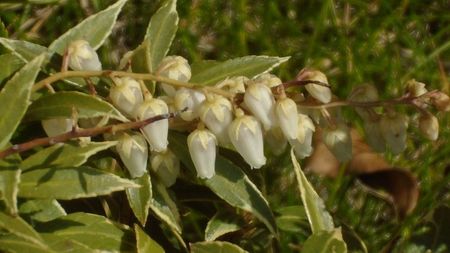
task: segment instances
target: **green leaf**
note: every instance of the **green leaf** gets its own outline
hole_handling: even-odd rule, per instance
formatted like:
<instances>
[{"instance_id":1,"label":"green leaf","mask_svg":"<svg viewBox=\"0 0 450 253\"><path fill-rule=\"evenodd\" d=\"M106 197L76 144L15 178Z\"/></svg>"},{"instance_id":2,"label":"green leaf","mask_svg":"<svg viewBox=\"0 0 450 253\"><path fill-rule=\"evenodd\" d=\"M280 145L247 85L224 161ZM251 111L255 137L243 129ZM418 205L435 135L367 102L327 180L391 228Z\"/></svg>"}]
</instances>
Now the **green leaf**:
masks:
<instances>
[{"instance_id":1,"label":"green leaf","mask_svg":"<svg viewBox=\"0 0 450 253\"><path fill-rule=\"evenodd\" d=\"M65 211L57 201L53 199L36 199L34 200L28 200L23 203L19 204L19 211L21 215L27 216L32 219L36 221L43 222L47 222L66 215Z\"/></svg>"},{"instance_id":2,"label":"green leaf","mask_svg":"<svg viewBox=\"0 0 450 253\"><path fill-rule=\"evenodd\" d=\"M287 232L308 234L310 233L308 219L305 210L304 206L297 205L299 206L293 206L281 207L275 211L280 215L276 219L277 225L279 229Z\"/></svg>"},{"instance_id":3,"label":"green leaf","mask_svg":"<svg viewBox=\"0 0 450 253\"><path fill-rule=\"evenodd\" d=\"M147 53L149 54L151 59L149 67L150 73L152 73L156 71L159 65L162 60L166 55L170 48L172 42L175 36L178 26L178 20L179 22L178 14L176 10L176 0L167 0L165 3L152 17L147 28L145 39L144 43L148 44L149 49Z\"/></svg>"},{"instance_id":4,"label":"green leaf","mask_svg":"<svg viewBox=\"0 0 450 253\"><path fill-rule=\"evenodd\" d=\"M149 209L152 201L152 186L150 177L148 173L146 173L141 177L132 180L136 183L142 186L139 188L127 188L126 193L129 204L134 213L136 217L143 226L145 226L147 218L149 213Z\"/></svg>"},{"instance_id":5,"label":"green leaf","mask_svg":"<svg viewBox=\"0 0 450 253\"><path fill-rule=\"evenodd\" d=\"M64 167L74 167L79 166L85 163L89 157L99 152L107 149L117 144L115 141L105 142L91 142L81 145L75 142L65 143L59 143L37 152L26 159L19 165L23 172L32 169L41 168Z\"/></svg>"},{"instance_id":6,"label":"green leaf","mask_svg":"<svg viewBox=\"0 0 450 253\"><path fill-rule=\"evenodd\" d=\"M290 57L280 57L258 56L244 56L246 57L237 58L226 61L219 64L214 64L209 68L203 69L203 71L192 70L193 75L190 82L195 83L201 85L214 85L219 82L229 77L238 76L244 76L251 78L262 73L268 72L282 63L288 60ZM204 65L198 64L200 66Z\"/></svg>"},{"instance_id":7,"label":"green leaf","mask_svg":"<svg viewBox=\"0 0 450 253\"><path fill-rule=\"evenodd\" d=\"M6 54L0 55L0 61L2 64L2 68L0 68L0 83L6 78L13 74L15 72L19 69L25 64L19 57L12 53L10 53Z\"/></svg>"},{"instance_id":8,"label":"green leaf","mask_svg":"<svg viewBox=\"0 0 450 253\"><path fill-rule=\"evenodd\" d=\"M331 231L321 231L317 233L311 235L305 242L302 248L302 253L326 253L330 252L337 253L346 253L347 251L346 245L342 238L341 234L340 229L336 229Z\"/></svg>"},{"instance_id":9,"label":"green leaf","mask_svg":"<svg viewBox=\"0 0 450 253\"><path fill-rule=\"evenodd\" d=\"M231 205L252 213L266 225L270 232L276 236L277 232L275 219L266 199L265 199L257 188L242 171L242 170L229 160L219 155L216 157L216 175L210 179L204 180L204 184L208 187L221 198ZM190 157L187 147L186 137L171 131L169 142L171 146L171 149L191 171L195 171L195 168Z\"/></svg>"},{"instance_id":10,"label":"green leaf","mask_svg":"<svg viewBox=\"0 0 450 253\"><path fill-rule=\"evenodd\" d=\"M213 253L211 252L218 253L249 253L238 246L234 244L227 242L214 241L212 242L202 242L190 244L191 249L191 253Z\"/></svg>"},{"instance_id":11,"label":"green leaf","mask_svg":"<svg viewBox=\"0 0 450 253\"><path fill-rule=\"evenodd\" d=\"M0 44L2 45L23 61L27 63L35 58L40 55L47 52L47 48L43 46L29 42L20 40L9 39L5 38L0 38Z\"/></svg>"},{"instance_id":12,"label":"green leaf","mask_svg":"<svg viewBox=\"0 0 450 253\"><path fill-rule=\"evenodd\" d=\"M67 252L68 253L78 253L95 252L95 250L90 248L87 246L79 242L60 236L59 236L52 234L40 234L43 238L47 243L47 244L54 252L63 253Z\"/></svg>"},{"instance_id":13,"label":"green leaf","mask_svg":"<svg viewBox=\"0 0 450 253\"><path fill-rule=\"evenodd\" d=\"M135 224L135 233L137 244L137 252L140 253L163 253L165 252L163 248L156 242L143 231L139 226Z\"/></svg>"},{"instance_id":14,"label":"green leaf","mask_svg":"<svg viewBox=\"0 0 450 253\"><path fill-rule=\"evenodd\" d=\"M17 161L12 161L13 159L10 158L6 159L0 160L0 196L4 201L6 205L8 212L12 214L16 214L18 210L17 209L17 201L18 185L20 181L20 175L21 171L18 167Z\"/></svg>"},{"instance_id":15,"label":"green leaf","mask_svg":"<svg viewBox=\"0 0 450 253\"><path fill-rule=\"evenodd\" d=\"M26 172L22 174L19 186L19 197L30 198L70 199L91 197L108 194L115 191L120 191L130 187L138 187L140 186L129 180L121 178L115 175L84 166L79 167L59 168L52 168L38 169Z\"/></svg>"},{"instance_id":16,"label":"green leaf","mask_svg":"<svg viewBox=\"0 0 450 253\"><path fill-rule=\"evenodd\" d=\"M9 234L5 235L1 235L0 238L0 249L4 250L10 253L22 253L26 252L41 253L55 253L57 252L51 250L46 246L39 243L35 243L24 239L20 237L13 234Z\"/></svg>"},{"instance_id":17,"label":"green leaf","mask_svg":"<svg viewBox=\"0 0 450 253\"><path fill-rule=\"evenodd\" d=\"M219 237L223 235L228 233L237 231L241 229L241 225L238 219L229 215L228 213L220 212L220 211L214 215L209 221L205 230L205 241L213 241L217 239Z\"/></svg>"},{"instance_id":18,"label":"green leaf","mask_svg":"<svg viewBox=\"0 0 450 253\"><path fill-rule=\"evenodd\" d=\"M0 19L0 37L8 37L8 31L6 27L1 18Z\"/></svg>"},{"instance_id":19,"label":"green leaf","mask_svg":"<svg viewBox=\"0 0 450 253\"><path fill-rule=\"evenodd\" d=\"M334 231L334 226L333 221L331 215L326 211L325 206L322 199L318 195L308 181L301 168L296 158L293 150L291 150L291 157L295 172L298 183L299 190L301 194L301 198L313 233L317 233L320 231Z\"/></svg>"},{"instance_id":20,"label":"green leaf","mask_svg":"<svg viewBox=\"0 0 450 253\"><path fill-rule=\"evenodd\" d=\"M55 52L63 56L65 50L69 44L73 41L81 39L88 41L91 47L92 47L96 50L102 45L111 32L114 26L119 13L127 0L119 0L114 4L110 6L106 9L95 14L90 16L74 27L69 30L54 41L53 41L49 47L49 52Z\"/></svg>"},{"instance_id":21,"label":"green leaf","mask_svg":"<svg viewBox=\"0 0 450 253\"><path fill-rule=\"evenodd\" d=\"M0 211L0 227L10 233L23 239L27 240L45 248L45 244L43 243L42 239L39 235L31 226L18 216L11 216L5 213Z\"/></svg>"},{"instance_id":22,"label":"green leaf","mask_svg":"<svg viewBox=\"0 0 450 253\"><path fill-rule=\"evenodd\" d=\"M133 72L142 73L150 73L152 72L151 61L152 61L150 53L150 40L149 38L144 40L142 44L137 47L136 49L131 52L131 67ZM155 85L153 81L144 81L147 87L150 91L152 93L154 93L155 87Z\"/></svg>"},{"instance_id":23,"label":"green leaf","mask_svg":"<svg viewBox=\"0 0 450 253\"><path fill-rule=\"evenodd\" d=\"M25 113L28 106L31 92L31 88L38 73L44 58L43 54L27 64L10 79L0 93L0 147L1 150L10 140Z\"/></svg>"},{"instance_id":24,"label":"green leaf","mask_svg":"<svg viewBox=\"0 0 450 253\"><path fill-rule=\"evenodd\" d=\"M90 248L99 251L101 250L111 252L131 252L135 251L135 241L134 234L129 227L114 222L102 216L85 213L73 213L52 221L42 224L36 228L45 237L49 234L54 235L77 242Z\"/></svg>"},{"instance_id":25,"label":"green leaf","mask_svg":"<svg viewBox=\"0 0 450 253\"><path fill-rule=\"evenodd\" d=\"M72 108L75 108L78 114L78 118L107 117L113 118L122 121L128 121L115 107L99 98L84 93L72 91L68 91L66 92L57 92L40 98L31 104L27 112L26 119L30 121L46 119L58 117L71 117L73 113Z\"/></svg>"},{"instance_id":26,"label":"green leaf","mask_svg":"<svg viewBox=\"0 0 450 253\"><path fill-rule=\"evenodd\" d=\"M159 182L152 178L152 190L153 198L150 207L153 212L154 212L156 216L169 226L175 233L181 234L182 230L180 223L180 216L177 207L175 203L167 191L163 184Z\"/></svg>"}]
</instances>

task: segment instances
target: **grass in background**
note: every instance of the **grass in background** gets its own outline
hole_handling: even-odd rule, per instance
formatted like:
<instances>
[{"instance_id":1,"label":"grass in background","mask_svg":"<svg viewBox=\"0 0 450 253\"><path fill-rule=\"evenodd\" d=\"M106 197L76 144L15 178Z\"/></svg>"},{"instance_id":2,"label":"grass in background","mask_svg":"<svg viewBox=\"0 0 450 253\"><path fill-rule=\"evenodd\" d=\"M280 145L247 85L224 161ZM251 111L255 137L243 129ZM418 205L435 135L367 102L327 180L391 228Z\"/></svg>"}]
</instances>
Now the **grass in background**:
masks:
<instances>
[{"instance_id":1,"label":"grass in background","mask_svg":"<svg viewBox=\"0 0 450 253\"><path fill-rule=\"evenodd\" d=\"M275 71L284 80L292 79L301 68L308 67L317 68L326 73L336 95L346 97L355 85L369 83L377 86L383 99L403 94L405 81L413 78L427 84L429 89L438 88L449 92L450 52L450 4L447 0L437 1L396 1L382 0L374 1L352 0L345 1L253 0L195 0L191 1L179 0L180 27L171 53L182 55L192 62L204 59L224 60L249 54L263 55L292 56L289 62ZM383 201L369 194L350 177L335 180L313 177L316 189L321 193L338 224L352 229L366 244L369 252L380 252L390 244L394 245L395 252L423 252L413 244L419 245L430 239L427 245L437 244L439 238L425 236L440 226L430 226L428 222L436 209L443 204L450 205L450 175L448 167L450 163L450 134L448 116L438 115L441 123L440 140L433 143L425 141L411 125L409 148L400 157L388 157L394 166L411 169L420 181L420 198L415 211L403 221L396 220L390 206ZM11 37L27 40L45 45L90 14L107 7L112 1L58 1L54 4L45 5L23 4L0 4L0 18L6 26ZM115 66L125 52L136 47L145 33L146 25L151 15L160 6L160 1L130 1L121 15L119 24L111 38L100 51L106 66ZM269 199L272 207L294 205L300 202L292 180L291 171L281 168L274 168L275 172L283 174L281 183L261 179L262 188L276 198ZM302 240L301 235L282 235L282 250L289 253ZM285 184L289 191L279 195L279 184ZM351 121L360 124L356 117ZM346 111L352 118L353 112ZM264 177L272 179L272 174Z\"/></svg>"}]
</instances>

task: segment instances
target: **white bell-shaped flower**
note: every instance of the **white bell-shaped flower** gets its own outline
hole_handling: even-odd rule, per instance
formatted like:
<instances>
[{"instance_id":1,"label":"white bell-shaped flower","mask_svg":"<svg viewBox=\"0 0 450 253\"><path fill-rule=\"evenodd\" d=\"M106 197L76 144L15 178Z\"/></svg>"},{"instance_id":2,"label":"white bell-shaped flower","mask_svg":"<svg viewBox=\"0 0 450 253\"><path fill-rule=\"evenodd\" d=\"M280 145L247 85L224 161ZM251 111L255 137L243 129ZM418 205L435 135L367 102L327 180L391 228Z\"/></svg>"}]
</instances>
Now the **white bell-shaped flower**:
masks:
<instances>
[{"instance_id":1,"label":"white bell-shaped flower","mask_svg":"<svg viewBox=\"0 0 450 253\"><path fill-rule=\"evenodd\" d=\"M439 135L439 124L438 120L435 116L430 113L426 112L428 113L423 113L419 118L419 128L422 134L428 139L433 141L437 140L437 139Z\"/></svg>"},{"instance_id":2,"label":"white bell-shaped flower","mask_svg":"<svg viewBox=\"0 0 450 253\"><path fill-rule=\"evenodd\" d=\"M297 104L290 98L285 97L280 99L276 102L275 108L275 112L280 127L284 135L288 139L296 139L298 130L298 117Z\"/></svg>"},{"instance_id":3,"label":"white bell-shaped flower","mask_svg":"<svg viewBox=\"0 0 450 253\"><path fill-rule=\"evenodd\" d=\"M243 76L238 76L234 77L228 78L220 82L215 85L217 88L223 89L229 92L234 94L239 93L244 93L245 91L245 83L249 80L247 77Z\"/></svg>"},{"instance_id":4,"label":"white bell-shaped flower","mask_svg":"<svg viewBox=\"0 0 450 253\"><path fill-rule=\"evenodd\" d=\"M227 130L233 119L232 106L231 102L227 99L223 97L218 95L208 94L206 99L200 106L198 111L200 118L211 132L215 135L220 143L224 144L229 143L229 139Z\"/></svg>"},{"instance_id":5,"label":"white bell-shaped flower","mask_svg":"<svg viewBox=\"0 0 450 253\"><path fill-rule=\"evenodd\" d=\"M91 47L87 41L83 40L77 40L70 43L68 48L69 60L69 67L76 71L98 71L102 70L102 66L98 56L95 50Z\"/></svg>"},{"instance_id":6,"label":"white bell-shaped flower","mask_svg":"<svg viewBox=\"0 0 450 253\"><path fill-rule=\"evenodd\" d=\"M145 138L141 134L137 133L132 133L131 135L124 133L119 139L116 149L121 159L125 166L128 170L132 178L141 177L145 173L147 169L148 153L148 149L147 144Z\"/></svg>"},{"instance_id":7,"label":"white bell-shaped flower","mask_svg":"<svg viewBox=\"0 0 450 253\"><path fill-rule=\"evenodd\" d=\"M415 81L414 79L407 82L407 87L409 94L413 97L418 97L428 92L428 90L424 87L427 86L423 83Z\"/></svg>"},{"instance_id":8,"label":"white bell-shaped flower","mask_svg":"<svg viewBox=\"0 0 450 253\"><path fill-rule=\"evenodd\" d=\"M72 130L73 126L73 120L69 118L65 118L61 117L62 118L55 118L43 120L41 122L43 128L47 135L47 136L52 137L62 134L66 133Z\"/></svg>"},{"instance_id":9,"label":"white bell-shaped flower","mask_svg":"<svg viewBox=\"0 0 450 253\"><path fill-rule=\"evenodd\" d=\"M265 130L270 130L273 126L277 125L274 110L275 101L271 90L267 86L260 82L255 82L251 81L248 85L244 97L244 102L249 111L263 124Z\"/></svg>"},{"instance_id":10,"label":"white bell-shaped flower","mask_svg":"<svg viewBox=\"0 0 450 253\"><path fill-rule=\"evenodd\" d=\"M187 110L180 113L181 118L186 121L191 121L198 117L198 109L201 103L206 99L205 95L201 92L193 89L182 88L176 91L174 101L175 107L179 112L187 108Z\"/></svg>"},{"instance_id":11,"label":"white bell-shaped flower","mask_svg":"<svg viewBox=\"0 0 450 253\"><path fill-rule=\"evenodd\" d=\"M350 131L346 124L340 123L334 128L325 128L323 134L323 139L325 144L335 156L339 161L344 162L350 160L352 157L352 142L351 138Z\"/></svg>"},{"instance_id":12,"label":"white bell-shaped flower","mask_svg":"<svg viewBox=\"0 0 450 253\"><path fill-rule=\"evenodd\" d=\"M282 131L280 127L275 127L268 131L264 137L266 144L268 144L269 149L273 154L277 156L282 154L285 150L288 142Z\"/></svg>"},{"instance_id":13,"label":"white bell-shaped flower","mask_svg":"<svg viewBox=\"0 0 450 253\"><path fill-rule=\"evenodd\" d=\"M254 82L261 83L265 85L270 88L272 88L278 86L282 83L281 79L274 75L269 73L265 73L256 77L256 78L252 80Z\"/></svg>"},{"instance_id":14,"label":"white bell-shaped flower","mask_svg":"<svg viewBox=\"0 0 450 253\"><path fill-rule=\"evenodd\" d=\"M152 151L160 152L164 152L167 148L168 142L168 119L163 119L151 123L145 126L141 129L149 144ZM137 110L137 116L139 120L142 120L154 117L160 115L169 113L167 104L161 99L151 98L152 99L145 100Z\"/></svg>"},{"instance_id":15,"label":"white bell-shaped flower","mask_svg":"<svg viewBox=\"0 0 450 253\"><path fill-rule=\"evenodd\" d=\"M168 149L166 151L161 153L153 152L150 158L151 164L151 168L158 176L162 182L166 187L170 187L175 183L178 176L180 172L180 162L176 155Z\"/></svg>"},{"instance_id":16,"label":"white bell-shaped flower","mask_svg":"<svg viewBox=\"0 0 450 253\"><path fill-rule=\"evenodd\" d=\"M406 148L407 129L409 124L408 120L410 119L405 115L393 112L389 112L381 117L380 122L380 127L382 135L387 145L393 154L397 154L405 150Z\"/></svg>"},{"instance_id":17,"label":"white bell-shaped flower","mask_svg":"<svg viewBox=\"0 0 450 253\"><path fill-rule=\"evenodd\" d=\"M328 103L330 102L332 98L332 94L330 88L320 84L310 83L306 85L305 86L305 87L309 94L313 97L319 101L323 103ZM308 80L320 82L324 84L328 84L328 81L326 75L320 71L314 70L305 69L298 74L297 77L298 80Z\"/></svg>"},{"instance_id":18,"label":"white bell-shaped flower","mask_svg":"<svg viewBox=\"0 0 450 253\"><path fill-rule=\"evenodd\" d=\"M209 130L205 129L197 129L189 135L187 141L189 152L197 172L197 177L209 179L215 175L215 171L216 149L217 141L215 136Z\"/></svg>"},{"instance_id":19,"label":"white bell-shaped flower","mask_svg":"<svg viewBox=\"0 0 450 253\"><path fill-rule=\"evenodd\" d=\"M298 159L302 159L311 155L313 150L312 143L313 138L313 134L315 131L315 127L313 122L310 117L304 114L298 114L298 121L297 138L289 140L290 145L294 148L294 151Z\"/></svg>"},{"instance_id":20,"label":"white bell-shaped flower","mask_svg":"<svg viewBox=\"0 0 450 253\"><path fill-rule=\"evenodd\" d=\"M172 79L183 82L188 82L191 77L191 69L189 64L187 60L180 56L166 56L161 62L157 72L160 75ZM174 96L176 91L176 90L171 84L161 83L161 86L165 93L170 96Z\"/></svg>"},{"instance_id":21,"label":"white bell-shaped flower","mask_svg":"<svg viewBox=\"0 0 450 253\"><path fill-rule=\"evenodd\" d=\"M263 136L260 124L254 116L244 115L244 112L240 109L236 109L236 117L231 124L228 130L229 137L233 145L237 151L252 168L259 168L266 164L266 158L264 155Z\"/></svg>"},{"instance_id":22,"label":"white bell-shaped flower","mask_svg":"<svg viewBox=\"0 0 450 253\"><path fill-rule=\"evenodd\" d=\"M109 96L113 104L122 112L131 117L135 117L136 109L142 104L143 100L143 96L141 88L139 83L135 80L131 78L127 77L120 78L115 78L114 81L116 85L110 89L110 93Z\"/></svg>"}]
</instances>

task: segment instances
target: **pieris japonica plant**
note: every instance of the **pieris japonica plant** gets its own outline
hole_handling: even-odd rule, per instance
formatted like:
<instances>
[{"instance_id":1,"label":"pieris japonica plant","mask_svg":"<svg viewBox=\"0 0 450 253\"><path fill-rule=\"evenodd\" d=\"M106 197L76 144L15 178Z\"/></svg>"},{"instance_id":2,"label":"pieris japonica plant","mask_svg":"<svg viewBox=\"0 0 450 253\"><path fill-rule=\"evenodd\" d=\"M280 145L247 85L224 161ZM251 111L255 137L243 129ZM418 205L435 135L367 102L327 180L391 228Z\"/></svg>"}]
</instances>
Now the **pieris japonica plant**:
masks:
<instances>
[{"instance_id":1,"label":"pieris japonica plant","mask_svg":"<svg viewBox=\"0 0 450 253\"><path fill-rule=\"evenodd\" d=\"M81 252L243 252L244 248L252 253L259 247L261 253L277 247L283 229L276 220L270 199L257 182L258 175L269 174L274 165L289 158L300 189L301 209L310 225L305 246L331 253L321 240L334 240L334 252L346 252L346 243L320 198L305 177L299 163L314 154L316 142L320 142L344 166L353 160L352 130L355 126L344 117L340 110L344 107L352 108L361 117L365 138L374 150L396 155L408 148L412 125L428 140L437 141L439 134L438 112L450 111L450 98L445 93L413 80L404 85L404 93L399 98L380 100L375 85L356 86L347 99L340 99L333 94L336 84L330 83L325 73L316 69L304 68L291 80L283 80L270 72L290 57L246 56L222 62L214 61L196 65L179 55L167 55L178 26L176 0L166 0L151 19L144 39L136 49L130 48L116 68L105 69L97 52L109 35L126 0L119 0L108 8L91 16L53 41L48 47L9 38L0 38L0 42L20 64L2 87L0 95L0 189L2 200L0 219L0 249L10 252L62 252L71 250ZM193 228L204 231L205 236L189 232ZM415 109L406 114L401 105Z\"/></svg>"}]
</instances>

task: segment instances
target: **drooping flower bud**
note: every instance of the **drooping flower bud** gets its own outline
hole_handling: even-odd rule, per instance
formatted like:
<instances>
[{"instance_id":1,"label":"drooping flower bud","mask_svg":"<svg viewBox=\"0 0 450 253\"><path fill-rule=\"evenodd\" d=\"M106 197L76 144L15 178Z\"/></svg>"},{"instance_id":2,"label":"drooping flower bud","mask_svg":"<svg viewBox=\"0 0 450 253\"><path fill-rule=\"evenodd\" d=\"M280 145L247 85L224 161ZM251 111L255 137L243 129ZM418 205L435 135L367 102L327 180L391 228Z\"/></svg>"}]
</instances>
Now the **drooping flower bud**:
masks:
<instances>
[{"instance_id":1,"label":"drooping flower bud","mask_svg":"<svg viewBox=\"0 0 450 253\"><path fill-rule=\"evenodd\" d=\"M262 124L265 130L268 130L272 128L272 126L276 125L276 120L274 110L275 101L273 95L271 91L267 86L262 83L250 81L245 93L244 98L244 102L246 106L252 113Z\"/></svg>"},{"instance_id":2,"label":"drooping flower bud","mask_svg":"<svg viewBox=\"0 0 450 253\"><path fill-rule=\"evenodd\" d=\"M269 88L272 88L277 86L281 84L282 83L281 79L274 75L269 73L265 73L258 76L254 79L252 81L257 83L261 83L265 85Z\"/></svg>"},{"instance_id":3,"label":"drooping flower bud","mask_svg":"<svg viewBox=\"0 0 450 253\"><path fill-rule=\"evenodd\" d=\"M305 87L309 94L316 99L323 103L328 103L331 101L332 95L330 88L320 84L310 83L305 86ZM299 80L309 80L319 82L323 84L328 84L328 81L326 75L320 71L308 69L304 69L297 75L296 79Z\"/></svg>"},{"instance_id":4,"label":"drooping flower bud","mask_svg":"<svg viewBox=\"0 0 450 253\"><path fill-rule=\"evenodd\" d=\"M147 169L148 151L147 144L145 139L142 135L138 133L128 134L124 133L119 139L116 149L121 159L125 166L128 170L132 178L141 177L145 173Z\"/></svg>"},{"instance_id":5,"label":"drooping flower bud","mask_svg":"<svg viewBox=\"0 0 450 253\"><path fill-rule=\"evenodd\" d=\"M450 111L450 97L445 93L440 91L435 93L431 96L431 100L433 104L436 108L437 110L445 112Z\"/></svg>"},{"instance_id":6,"label":"drooping flower bud","mask_svg":"<svg viewBox=\"0 0 450 253\"><path fill-rule=\"evenodd\" d=\"M189 135L187 140L189 152L196 169L198 177L203 178L209 179L215 175L215 170L216 148L217 142L215 136L209 130L205 129L197 129Z\"/></svg>"},{"instance_id":7,"label":"drooping flower bud","mask_svg":"<svg viewBox=\"0 0 450 253\"><path fill-rule=\"evenodd\" d=\"M379 98L377 89L372 85L367 84L363 84L355 87L350 94L348 98L349 101L356 102L370 102L377 101ZM367 108L355 107L356 112L365 120L367 120L371 119L371 116L374 112L372 108Z\"/></svg>"},{"instance_id":8,"label":"drooping flower bud","mask_svg":"<svg viewBox=\"0 0 450 253\"><path fill-rule=\"evenodd\" d=\"M238 76L234 77L228 78L220 82L215 85L217 88L224 89L231 93L235 94L238 93L244 93L245 91L245 86L244 84L249 80L247 77L243 76Z\"/></svg>"},{"instance_id":9,"label":"drooping flower bud","mask_svg":"<svg viewBox=\"0 0 450 253\"><path fill-rule=\"evenodd\" d=\"M73 126L73 120L69 118L51 118L53 119L49 119L43 120L41 122L42 126L47 135L47 136L51 137L66 133L72 130Z\"/></svg>"},{"instance_id":10,"label":"drooping flower bud","mask_svg":"<svg viewBox=\"0 0 450 253\"><path fill-rule=\"evenodd\" d=\"M313 150L312 145L313 134L315 131L315 127L313 122L307 115L303 114L298 114L298 130L296 139L289 140L289 142L294 149L294 151L298 159L302 159L311 155Z\"/></svg>"},{"instance_id":11,"label":"drooping flower bud","mask_svg":"<svg viewBox=\"0 0 450 253\"><path fill-rule=\"evenodd\" d=\"M264 155L263 140L263 136L260 124L254 116L244 115L244 112L240 109L236 109L236 117L233 121L229 127L228 131L229 137L233 145L237 151L252 168L260 168L266 163L266 159Z\"/></svg>"},{"instance_id":12,"label":"drooping flower bud","mask_svg":"<svg viewBox=\"0 0 450 253\"><path fill-rule=\"evenodd\" d=\"M138 107L142 104L143 100L143 95L141 90L140 85L137 81L131 78L127 77L123 77L121 78L115 78L114 81L116 85L110 89L110 93L109 95L113 104L122 112L131 117L135 117L136 111Z\"/></svg>"},{"instance_id":13,"label":"drooping flower bud","mask_svg":"<svg viewBox=\"0 0 450 253\"><path fill-rule=\"evenodd\" d=\"M175 183L180 171L180 162L178 158L168 149L164 152L160 153L153 152L150 158L151 164L151 168L158 176L162 182L166 187L170 187Z\"/></svg>"},{"instance_id":14,"label":"drooping flower bud","mask_svg":"<svg viewBox=\"0 0 450 253\"><path fill-rule=\"evenodd\" d=\"M433 141L437 140L439 133L439 124L438 120L435 116L430 113L423 113L419 118L419 128L423 135L428 139Z\"/></svg>"},{"instance_id":15,"label":"drooping flower bud","mask_svg":"<svg viewBox=\"0 0 450 253\"><path fill-rule=\"evenodd\" d=\"M424 87L427 86L423 83L419 82L413 79L407 82L407 88L410 95L410 96L415 97L421 96L422 95L428 92L426 88Z\"/></svg>"},{"instance_id":16,"label":"drooping flower bud","mask_svg":"<svg viewBox=\"0 0 450 253\"><path fill-rule=\"evenodd\" d=\"M264 137L265 142L269 145L269 149L273 154L277 156L282 154L285 150L288 142L282 131L280 127L274 127L268 131Z\"/></svg>"},{"instance_id":17,"label":"drooping flower bud","mask_svg":"<svg viewBox=\"0 0 450 253\"><path fill-rule=\"evenodd\" d=\"M221 96L216 95L208 94L206 100L200 105L199 110L199 115L201 119L212 133L217 137L219 142L223 144L229 143L229 139L227 130L233 119L232 108L231 102L225 98Z\"/></svg>"},{"instance_id":18,"label":"drooping flower bud","mask_svg":"<svg viewBox=\"0 0 450 253\"><path fill-rule=\"evenodd\" d=\"M325 128L323 134L323 139L325 144L335 156L339 161L344 162L350 160L352 157L352 142L349 129L346 124L340 123L334 128Z\"/></svg>"},{"instance_id":19,"label":"drooping flower bud","mask_svg":"<svg viewBox=\"0 0 450 253\"><path fill-rule=\"evenodd\" d=\"M190 80L191 76L191 69L189 64L187 60L180 56L166 56L161 62L157 72L159 75L182 82L186 82ZM161 86L165 93L170 96L174 96L176 91L176 90L171 84L161 83Z\"/></svg>"},{"instance_id":20,"label":"drooping flower bud","mask_svg":"<svg viewBox=\"0 0 450 253\"><path fill-rule=\"evenodd\" d=\"M83 40L78 40L71 42L68 48L69 60L69 67L76 71L98 71L102 70L102 66L97 54L94 49L90 46L88 41Z\"/></svg>"},{"instance_id":21,"label":"drooping flower bud","mask_svg":"<svg viewBox=\"0 0 450 253\"><path fill-rule=\"evenodd\" d=\"M284 135L288 139L296 139L298 131L298 117L297 104L290 98L285 97L280 99L276 102L275 108L275 112L281 129Z\"/></svg>"},{"instance_id":22,"label":"drooping flower bud","mask_svg":"<svg viewBox=\"0 0 450 253\"><path fill-rule=\"evenodd\" d=\"M406 149L406 142L408 123L408 117L402 114L396 113L392 111L382 116L380 120L380 127L382 135L386 143L388 148L390 149L393 154L398 154Z\"/></svg>"},{"instance_id":23,"label":"drooping flower bud","mask_svg":"<svg viewBox=\"0 0 450 253\"><path fill-rule=\"evenodd\" d=\"M175 94L175 107L179 112L187 108L187 110L180 113L181 118L186 121L191 121L199 116L198 113L198 109L201 103L206 99L205 95L201 92L193 89L182 88L177 90Z\"/></svg>"},{"instance_id":24,"label":"drooping flower bud","mask_svg":"<svg viewBox=\"0 0 450 253\"><path fill-rule=\"evenodd\" d=\"M151 123L143 127L142 131L147 140L150 145L150 150L158 152L163 152L167 149L168 141L168 119L163 119ZM153 98L144 101L140 106L137 111L137 116L139 120L142 120L168 113L168 108L165 102L163 100Z\"/></svg>"}]
</instances>

